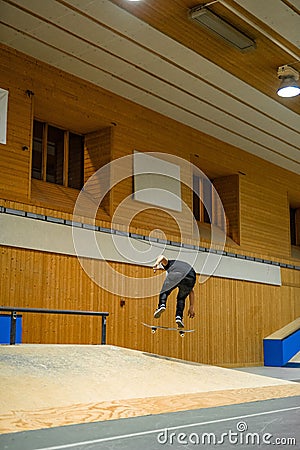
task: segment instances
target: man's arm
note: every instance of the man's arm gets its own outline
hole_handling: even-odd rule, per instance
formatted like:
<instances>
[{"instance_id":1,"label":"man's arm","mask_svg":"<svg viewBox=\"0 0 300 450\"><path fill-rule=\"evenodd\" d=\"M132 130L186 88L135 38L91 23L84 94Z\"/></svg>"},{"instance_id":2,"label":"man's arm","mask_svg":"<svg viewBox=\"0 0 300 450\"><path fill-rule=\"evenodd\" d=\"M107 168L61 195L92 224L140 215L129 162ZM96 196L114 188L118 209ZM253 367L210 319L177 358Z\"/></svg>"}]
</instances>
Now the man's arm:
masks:
<instances>
[{"instance_id":1,"label":"man's arm","mask_svg":"<svg viewBox=\"0 0 300 450\"><path fill-rule=\"evenodd\" d=\"M160 255L157 259L153 267L154 273L155 273L161 263L164 265L167 265L168 261L168 260L164 255Z\"/></svg>"},{"instance_id":2,"label":"man's arm","mask_svg":"<svg viewBox=\"0 0 300 450\"><path fill-rule=\"evenodd\" d=\"M194 318L195 316L194 305L194 301L195 297L194 294L194 290L192 290L189 295L189 300L190 304L189 306L188 315L190 318Z\"/></svg>"}]
</instances>

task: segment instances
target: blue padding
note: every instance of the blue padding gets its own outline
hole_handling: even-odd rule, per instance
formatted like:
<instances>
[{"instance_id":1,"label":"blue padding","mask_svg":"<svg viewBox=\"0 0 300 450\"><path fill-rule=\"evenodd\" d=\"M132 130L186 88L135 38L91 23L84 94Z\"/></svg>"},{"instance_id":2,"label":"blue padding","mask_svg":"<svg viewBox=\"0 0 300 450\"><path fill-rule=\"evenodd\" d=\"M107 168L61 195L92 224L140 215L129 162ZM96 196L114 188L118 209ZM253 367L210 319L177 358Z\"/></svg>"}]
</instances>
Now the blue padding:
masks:
<instances>
[{"instance_id":1,"label":"blue padding","mask_svg":"<svg viewBox=\"0 0 300 450\"><path fill-rule=\"evenodd\" d=\"M299 352L300 348L300 330L299 330L294 333L286 338L283 342L283 354L284 364L286 364L293 356Z\"/></svg>"},{"instance_id":2,"label":"blue padding","mask_svg":"<svg viewBox=\"0 0 300 450\"><path fill-rule=\"evenodd\" d=\"M10 314L1 314L0 317L0 344L10 344L10 328L11 318ZM18 344L22 342L22 317L21 315L17 315L16 324L16 343Z\"/></svg>"},{"instance_id":3,"label":"blue padding","mask_svg":"<svg viewBox=\"0 0 300 450\"><path fill-rule=\"evenodd\" d=\"M264 339L263 343L264 345L264 366L274 366L281 367L287 364L290 359L296 354L300 351L300 330L297 331L283 339L273 340L275 339Z\"/></svg>"},{"instance_id":4,"label":"blue padding","mask_svg":"<svg viewBox=\"0 0 300 450\"><path fill-rule=\"evenodd\" d=\"M264 347L264 365L267 366L280 366L284 365L283 361L282 348L282 340L272 340L264 339L263 343Z\"/></svg>"}]
</instances>

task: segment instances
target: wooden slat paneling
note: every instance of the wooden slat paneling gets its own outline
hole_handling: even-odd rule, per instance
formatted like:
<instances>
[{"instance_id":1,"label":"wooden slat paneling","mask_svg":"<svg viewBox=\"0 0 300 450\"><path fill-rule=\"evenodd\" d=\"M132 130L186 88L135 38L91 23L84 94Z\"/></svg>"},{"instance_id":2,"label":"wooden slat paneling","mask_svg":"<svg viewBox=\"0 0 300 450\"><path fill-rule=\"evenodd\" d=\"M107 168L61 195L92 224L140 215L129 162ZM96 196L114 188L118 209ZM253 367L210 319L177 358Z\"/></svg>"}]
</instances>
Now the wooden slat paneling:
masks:
<instances>
[{"instance_id":1,"label":"wooden slat paneling","mask_svg":"<svg viewBox=\"0 0 300 450\"><path fill-rule=\"evenodd\" d=\"M185 318L186 327L197 330L183 339L176 333L162 331L152 335L149 329L142 326L140 322L153 323L153 313L157 304L157 297L145 298L123 298L109 293L92 282L81 268L77 259L73 257L2 247L1 252L1 267L5 268L1 273L1 304L5 305L62 309L74 309L108 311L110 315L108 319L108 343L131 348L199 362L229 366L253 365L262 363L263 357L262 339L293 320L297 317L299 299L294 288L287 286L275 287L234 280L211 278L204 284L196 283L195 289L196 301L196 319ZM101 328L99 319L73 316L63 316L31 314L23 314L23 341L34 343L69 343L94 344L99 343ZM115 263L111 266L126 276L150 277L153 269ZM176 294L174 291L168 300L168 308L159 322L164 325L174 324ZM90 261L96 271L100 271L113 286L123 282L122 278L108 274L102 261ZM125 301L125 306L120 305L121 298Z\"/></svg>"},{"instance_id":2,"label":"wooden slat paneling","mask_svg":"<svg viewBox=\"0 0 300 450\"><path fill-rule=\"evenodd\" d=\"M218 192L222 202L225 212L227 220L228 231L227 232L228 236L232 239L238 244L240 244L240 190L239 175L233 175L219 178L213 180L213 184Z\"/></svg>"},{"instance_id":3,"label":"wooden slat paneling","mask_svg":"<svg viewBox=\"0 0 300 450\"><path fill-rule=\"evenodd\" d=\"M84 178L85 182L101 168L108 164L112 158L112 127L108 127L85 135L84 158ZM89 181L88 188L89 193L93 196L95 196L95 199L99 198L99 194L102 195L101 190L102 183L109 186L109 170L105 172L108 179L103 181L96 178L93 179L93 181ZM109 191L104 197L101 203L101 207L109 214L111 214L110 197L111 195Z\"/></svg>"}]
</instances>

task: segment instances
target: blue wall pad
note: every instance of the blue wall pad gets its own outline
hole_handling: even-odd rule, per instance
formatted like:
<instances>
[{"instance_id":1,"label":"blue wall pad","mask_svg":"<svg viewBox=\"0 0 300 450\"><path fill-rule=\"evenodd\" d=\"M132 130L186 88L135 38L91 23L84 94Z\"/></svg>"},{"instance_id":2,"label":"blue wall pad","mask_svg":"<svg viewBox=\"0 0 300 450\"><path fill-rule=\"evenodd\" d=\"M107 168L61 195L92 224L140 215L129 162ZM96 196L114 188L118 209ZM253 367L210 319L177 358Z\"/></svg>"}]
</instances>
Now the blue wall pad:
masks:
<instances>
[{"instance_id":1,"label":"blue wall pad","mask_svg":"<svg viewBox=\"0 0 300 450\"><path fill-rule=\"evenodd\" d=\"M299 352L300 348L300 330L295 331L295 332L283 339L264 339L263 343L264 347L264 366L273 366L280 367L285 366L288 362L295 354Z\"/></svg>"},{"instance_id":2,"label":"blue wall pad","mask_svg":"<svg viewBox=\"0 0 300 450\"><path fill-rule=\"evenodd\" d=\"M1 314L0 317L0 344L10 344L10 333L11 315L9 314ZM22 341L22 317L21 315L17 315L16 324L16 344L20 344Z\"/></svg>"}]
</instances>

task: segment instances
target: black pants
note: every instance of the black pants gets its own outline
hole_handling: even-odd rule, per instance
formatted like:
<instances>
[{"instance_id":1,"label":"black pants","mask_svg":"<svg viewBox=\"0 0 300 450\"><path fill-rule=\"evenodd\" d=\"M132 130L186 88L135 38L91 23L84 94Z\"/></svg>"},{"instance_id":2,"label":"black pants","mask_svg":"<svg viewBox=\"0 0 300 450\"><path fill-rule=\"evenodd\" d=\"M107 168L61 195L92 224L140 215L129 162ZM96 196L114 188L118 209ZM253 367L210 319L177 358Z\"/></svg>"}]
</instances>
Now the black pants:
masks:
<instances>
[{"instance_id":1,"label":"black pants","mask_svg":"<svg viewBox=\"0 0 300 450\"><path fill-rule=\"evenodd\" d=\"M177 300L176 309L176 315L182 318L185 306L185 300L192 290L196 282L196 278L192 276L188 275L181 280L176 284L176 277L178 280L178 274L173 273L168 275L162 287L159 297L159 308L163 303L165 306L169 295L174 289L178 288Z\"/></svg>"}]
</instances>

